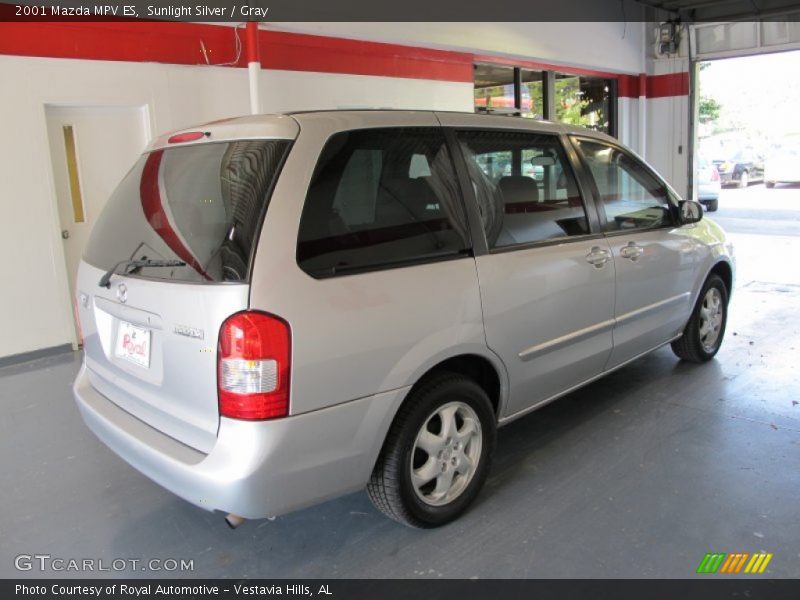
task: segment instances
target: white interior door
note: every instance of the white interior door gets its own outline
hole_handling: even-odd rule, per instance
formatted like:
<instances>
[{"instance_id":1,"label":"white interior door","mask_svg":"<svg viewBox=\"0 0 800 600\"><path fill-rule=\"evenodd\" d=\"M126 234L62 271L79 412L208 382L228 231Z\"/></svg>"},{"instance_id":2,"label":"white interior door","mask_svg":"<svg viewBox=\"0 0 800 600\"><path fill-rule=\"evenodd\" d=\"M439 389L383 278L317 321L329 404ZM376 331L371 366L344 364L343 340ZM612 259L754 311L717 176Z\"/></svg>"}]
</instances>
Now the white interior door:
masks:
<instances>
[{"instance_id":1,"label":"white interior door","mask_svg":"<svg viewBox=\"0 0 800 600\"><path fill-rule=\"evenodd\" d=\"M64 254L71 299L75 302L75 280L78 266L93 225L113 190L144 149L150 137L145 106L63 106L47 105L46 110L47 126Z\"/></svg>"}]
</instances>

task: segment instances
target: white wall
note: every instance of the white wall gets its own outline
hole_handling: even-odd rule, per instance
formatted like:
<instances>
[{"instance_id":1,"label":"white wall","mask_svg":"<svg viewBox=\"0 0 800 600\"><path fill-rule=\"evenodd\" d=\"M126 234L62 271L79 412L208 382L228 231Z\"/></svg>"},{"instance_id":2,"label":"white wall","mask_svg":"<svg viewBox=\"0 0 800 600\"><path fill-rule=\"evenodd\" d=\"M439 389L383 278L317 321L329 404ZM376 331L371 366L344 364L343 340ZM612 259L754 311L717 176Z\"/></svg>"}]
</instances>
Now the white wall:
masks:
<instances>
[{"instance_id":1,"label":"white wall","mask_svg":"<svg viewBox=\"0 0 800 600\"><path fill-rule=\"evenodd\" d=\"M473 84L469 82L450 82L373 76L270 70L262 70L260 74L260 87L261 111L268 112L299 110L353 108L377 108L473 111Z\"/></svg>"},{"instance_id":2,"label":"white wall","mask_svg":"<svg viewBox=\"0 0 800 600\"><path fill-rule=\"evenodd\" d=\"M690 96L673 96L661 98L648 98L646 110L647 115L646 152L648 162L662 174L683 197L691 197L692 193L688 188L689 179L688 170L691 143L689 126L690 120ZM682 36L678 53L670 57L659 57L655 55L655 46L656 26L650 23L647 32L647 74L653 76L688 72L690 67L687 28L682 28Z\"/></svg>"},{"instance_id":3,"label":"white wall","mask_svg":"<svg viewBox=\"0 0 800 600\"><path fill-rule=\"evenodd\" d=\"M618 100L617 117L617 136L619 140L633 150L643 158L647 159L646 154L646 149L642 144L642 138L640 134L641 127L639 111L641 99L637 98L620 97Z\"/></svg>"},{"instance_id":4,"label":"white wall","mask_svg":"<svg viewBox=\"0 0 800 600\"><path fill-rule=\"evenodd\" d=\"M644 72L646 55L643 50L645 37L645 24L641 22L473 22L457 23L271 23L263 25L267 29L301 32L383 42L389 42L469 52L498 54L563 65L634 74ZM622 18L619 14L610 18Z\"/></svg>"},{"instance_id":5,"label":"white wall","mask_svg":"<svg viewBox=\"0 0 800 600\"><path fill-rule=\"evenodd\" d=\"M674 96L668 97L647 99L647 142L646 157L649 163L683 196L687 196L688 180L688 159L690 151L689 122L689 96ZM656 75L684 72L688 71L688 59L674 59L655 61L651 74Z\"/></svg>"},{"instance_id":6,"label":"white wall","mask_svg":"<svg viewBox=\"0 0 800 600\"><path fill-rule=\"evenodd\" d=\"M148 108L151 135L216 119L249 113L248 73L243 69L0 56L0 81L4 81L0 127L0 207L5 217L0 224L0 276L4 282L0 305L0 357L69 343L73 340L72 319L45 121L45 104L90 106L143 105ZM261 81L262 108L265 112L292 109L334 108L357 105L450 110L472 110L472 84L462 83L284 71L263 71Z\"/></svg>"},{"instance_id":7,"label":"white wall","mask_svg":"<svg viewBox=\"0 0 800 600\"><path fill-rule=\"evenodd\" d=\"M46 127L45 104L96 106L121 105L144 105L148 107L151 133L184 126L197 122L245 113L248 106L247 74L245 70L0 56L0 81L4 81L0 119L0 206L4 217L0 223L0 276L4 282L0 306L0 357L72 342L71 313Z\"/></svg>"}]
</instances>

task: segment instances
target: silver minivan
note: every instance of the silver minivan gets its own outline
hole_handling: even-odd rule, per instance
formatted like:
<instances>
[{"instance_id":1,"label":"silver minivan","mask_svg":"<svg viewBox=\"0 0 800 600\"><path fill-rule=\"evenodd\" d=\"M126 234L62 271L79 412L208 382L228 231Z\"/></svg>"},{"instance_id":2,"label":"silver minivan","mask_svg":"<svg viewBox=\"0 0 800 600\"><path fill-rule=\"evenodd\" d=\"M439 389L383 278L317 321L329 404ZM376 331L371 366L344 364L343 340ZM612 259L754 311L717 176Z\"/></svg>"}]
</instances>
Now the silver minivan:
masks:
<instances>
[{"instance_id":1,"label":"silver minivan","mask_svg":"<svg viewBox=\"0 0 800 600\"><path fill-rule=\"evenodd\" d=\"M611 136L563 125L506 116L414 111L326 111L234 118L156 139L121 182L95 226L79 271L76 296L86 356L73 390L84 421L105 444L148 477L197 506L225 514L229 524L285 513L366 487L375 506L391 518L416 527L437 527L457 517L474 501L489 471L497 428L668 343L682 360L710 361L722 343L734 273L733 250L721 228L705 218L699 204L683 200L651 168Z\"/></svg>"}]
</instances>

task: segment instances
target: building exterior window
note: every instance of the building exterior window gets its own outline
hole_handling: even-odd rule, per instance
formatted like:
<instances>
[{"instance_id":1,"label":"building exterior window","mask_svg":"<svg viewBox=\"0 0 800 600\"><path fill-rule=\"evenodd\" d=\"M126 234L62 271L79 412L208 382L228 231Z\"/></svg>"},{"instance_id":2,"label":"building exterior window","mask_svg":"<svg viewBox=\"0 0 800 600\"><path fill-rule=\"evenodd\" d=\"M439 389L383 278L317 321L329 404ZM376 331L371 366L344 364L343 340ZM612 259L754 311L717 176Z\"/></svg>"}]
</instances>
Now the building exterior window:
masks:
<instances>
[{"instance_id":1,"label":"building exterior window","mask_svg":"<svg viewBox=\"0 0 800 600\"><path fill-rule=\"evenodd\" d=\"M492 65L477 64L473 66L474 74L474 103L476 110L497 108L510 109L515 108L515 87L514 83L515 69L511 67Z\"/></svg>"},{"instance_id":2,"label":"building exterior window","mask_svg":"<svg viewBox=\"0 0 800 600\"><path fill-rule=\"evenodd\" d=\"M541 71L534 71L521 69L520 77L521 91L521 107L523 111L523 115L532 118L545 119L545 108L544 73Z\"/></svg>"},{"instance_id":3,"label":"building exterior window","mask_svg":"<svg viewBox=\"0 0 800 600\"><path fill-rule=\"evenodd\" d=\"M617 96L615 79L526 69L517 67L488 64L474 64L474 106L476 111L517 111L524 117L550 120L584 127L616 136L616 112Z\"/></svg>"},{"instance_id":4,"label":"building exterior window","mask_svg":"<svg viewBox=\"0 0 800 600\"><path fill-rule=\"evenodd\" d=\"M587 77L557 73L555 79L555 97L556 121L583 127L607 133L612 133L611 92L612 85L609 80L598 77Z\"/></svg>"}]
</instances>

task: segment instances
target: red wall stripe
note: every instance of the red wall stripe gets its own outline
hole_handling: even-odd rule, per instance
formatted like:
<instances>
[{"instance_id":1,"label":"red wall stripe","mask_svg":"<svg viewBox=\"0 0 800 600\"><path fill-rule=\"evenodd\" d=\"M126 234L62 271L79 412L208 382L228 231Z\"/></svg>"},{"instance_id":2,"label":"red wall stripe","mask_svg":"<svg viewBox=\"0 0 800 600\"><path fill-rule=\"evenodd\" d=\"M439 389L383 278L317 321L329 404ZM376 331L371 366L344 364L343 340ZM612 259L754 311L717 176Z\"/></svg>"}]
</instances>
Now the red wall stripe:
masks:
<instances>
[{"instance_id":1,"label":"red wall stripe","mask_svg":"<svg viewBox=\"0 0 800 600\"><path fill-rule=\"evenodd\" d=\"M647 77L647 98L656 98L678 96L684 96L689 94L689 72L681 72L679 73L651 76Z\"/></svg>"},{"instance_id":2,"label":"red wall stripe","mask_svg":"<svg viewBox=\"0 0 800 600\"><path fill-rule=\"evenodd\" d=\"M301 71L371 75L464 82L473 82L471 54L399 45L329 37L263 30L260 31L261 63L264 68Z\"/></svg>"},{"instance_id":3,"label":"red wall stripe","mask_svg":"<svg viewBox=\"0 0 800 600\"><path fill-rule=\"evenodd\" d=\"M235 60L235 33L232 27L177 22L80 22L0 23L0 54L24 56L194 65L230 63ZM261 30L259 34L261 61L263 68L284 70L358 74L464 82L472 82L472 54L461 53L391 44ZM244 50L237 63L229 66L245 67L247 59ZM239 34L244 47L246 31L240 29Z\"/></svg>"},{"instance_id":4,"label":"red wall stripe","mask_svg":"<svg viewBox=\"0 0 800 600\"><path fill-rule=\"evenodd\" d=\"M210 63L225 63L235 60L235 41L233 28L211 25L162 22L60 22L16 23L0 22L0 54L41 57L138 62L154 62L187 65L206 64L205 55ZM243 59L240 66L246 66ZM203 45L207 51L204 56Z\"/></svg>"},{"instance_id":5,"label":"red wall stripe","mask_svg":"<svg viewBox=\"0 0 800 600\"><path fill-rule=\"evenodd\" d=\"M623 75L618 78L618 93L619 97L630 98L639 98L641 86L640 83L641 77L637 75Z\"/></svg>"},{"instance_id":6,"label":"red wall stripe","mask_svg":"<svg viewBox=\"0 0 800 600\"><path fill-rule=\"evenodd\" d=\"M244 49L247 59L248 64L253 63L260 63L260 45L258 23L250 21L246 25L246 31Z\"/></svg>"},{"instance_id":7,"label":"red wall stripe","mask_svg":"<svg viewBox=\"0 0 800 600\"><path fill-rule=\"evenodd\" d=\"M619 97L639 98L643 84L648 98L688 95L689 78L687 73L644 77L498 56L448 51L402 45L265 30L259 30L260 62L265 69L368 75L472 83L473 63L478 62L514 66L536 70L553 70L564 73L618 79ZM234 27L178 22L146 21L77 21L73 22L0 22L0 55L5 55L135 62L153 62L184 65L223 64L236 67L247 67L246 49L236 62ZM246 48L245 30L239 29L242 45Z\"/></svg>"}]
</instances>

